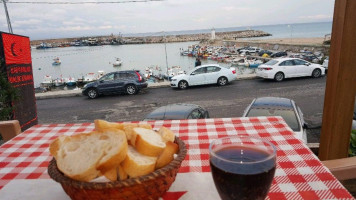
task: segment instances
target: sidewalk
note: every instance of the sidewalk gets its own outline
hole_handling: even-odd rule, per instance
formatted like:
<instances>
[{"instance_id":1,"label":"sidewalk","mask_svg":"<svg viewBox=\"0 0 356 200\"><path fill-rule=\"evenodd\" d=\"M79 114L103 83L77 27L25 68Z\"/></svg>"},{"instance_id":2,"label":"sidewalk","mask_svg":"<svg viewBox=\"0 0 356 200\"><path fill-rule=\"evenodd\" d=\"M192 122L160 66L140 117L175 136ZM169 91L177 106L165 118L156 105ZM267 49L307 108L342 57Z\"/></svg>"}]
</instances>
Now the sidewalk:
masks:
<instances>
[{"instance_id":1,"label":"sidewalk","mask_svg":"<svg viewBox=\"0 0 356 200\"><path fill-rule=\"evenodd\" d=\"M82 96L82 90L80 89L76 90L67 90L55 91L51 91L43 93L36 93L35 96L37 100L46 99L56 98L69 97ZM170 82L166 81L162 82L156 83L150 83L148 84L148 88L153 88L170 87ZM252 79L256 78L256 75L254 74L249 74L245 75L239 75L237 80L241 80Z\"/></svg>"}]
</instances>

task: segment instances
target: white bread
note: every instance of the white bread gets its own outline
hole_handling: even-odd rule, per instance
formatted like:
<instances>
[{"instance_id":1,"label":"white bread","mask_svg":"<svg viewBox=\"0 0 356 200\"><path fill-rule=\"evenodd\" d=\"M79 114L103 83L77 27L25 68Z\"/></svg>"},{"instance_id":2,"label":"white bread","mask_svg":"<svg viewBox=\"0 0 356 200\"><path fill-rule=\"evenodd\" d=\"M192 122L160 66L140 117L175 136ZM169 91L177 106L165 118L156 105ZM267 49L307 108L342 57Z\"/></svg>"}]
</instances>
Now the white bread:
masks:
<instances>
[{"instance_id":1,"label":"white bread","mask_svg":"<svg viewBox=\"0 0 356 200\"><path fill-rule=\"evenodd\" d=\"M111 181L116 181L118 177L117 174L116 168L111 168L113 169L107 170L104 174L104 176Z\"/></svg>"},{"instance_id":2,"label":"white bread","mask_svg":"<svg viewBox=\"0 0 356 200\"><path fill-rule=\"evenodd\" d=\"M174 154L176 154L177 153L179 148L177 144L170 141L169 140L166 144L166 147L160 155L157 160L156 165L156 169L162 168L163 167L170 163L174 158Z\"/></svg>"},{"instance_id":3,"label":"white bread","mask_svg":"<svg viewBox=\"0 0 356 200\"><path fill-rule=\"evenodd\" d=\"M136 150L142 154L148 156L156 156L156 157L160 155L166 146L166 145L161 136L156 132L152 130L143 128L134 128L133 130L136 136L136 138L134 142L135 144Z\"/></svg>"},{"instance_id":4,"label":"white bread","mask_svg":"<svg viewBox=\"0 0 356 200\"><path fill-rule=\"evenodd\" d=\"M136 177L140 176L145 175L154 171L157 158L143 155L136 151L134 147L130 146L129 145L127 155L125 159L121 164L124 171L131 177Z\"/></svg>"},{"instance_id":5,"label":"white bread","mask_svg":"<svg viewBox=\"0 0 356 200\"><path fill-rule=\"evenodd\" d=\"M105 174L108 170L113 168L119 164L123 159L124 161L127 151L127 142L125 133L116 129L108 129L102 133L92 132L87 134L83 133L72 136L65 136L57 138L50 146L50 152L56 159L58 169L68 176L76 180L83 181L89 181L101 174Z\"/></svg>"},{"instance_id":6,"label":"white bread","mask_svg":"<svg viewBox=\"0 0 356 200\"><path fill-rule=\"evenodd\" d=\"M158 130L158 132L161 136L164 141L164 142L168 142L169 141L174 142L175 138L175 134L169 129L163 126Z\"/></svg>"},{"instance_id":7,"label":"white bread","mask_svg":"<svg viewBox=\"0 0 356 200\"><path fill-rule=\"evenodd\" d=\"M95 130L100 132L104 132L106 128L107 129L113 129L111 128L123 130L124 127L123 124L116 123L110 122L104 121L106 120L102 120L96 119L98 120L94 120Z\"/></svg>"}]
</instances>

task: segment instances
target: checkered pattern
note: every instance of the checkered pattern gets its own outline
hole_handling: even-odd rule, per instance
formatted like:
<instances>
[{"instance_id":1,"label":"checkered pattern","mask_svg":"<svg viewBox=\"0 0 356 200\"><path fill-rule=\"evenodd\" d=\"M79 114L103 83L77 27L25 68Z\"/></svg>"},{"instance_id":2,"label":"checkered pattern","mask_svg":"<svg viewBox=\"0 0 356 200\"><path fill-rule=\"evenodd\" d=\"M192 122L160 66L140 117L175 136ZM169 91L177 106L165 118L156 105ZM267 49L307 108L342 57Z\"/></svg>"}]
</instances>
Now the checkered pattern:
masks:
<instances>
[{"instance_id":1,"label":"checkered pattern","mask_svg":"<svg viewBox=\"0 0 356 200\"><path fill-rule=\"evenodd\" d=\"M163 126L168 127L178 135L186 144L188 151L186 158L183 162L179 173L199 172L203 173L210 172L209 161L209 145L214 139L232 135L245 134L258 136L270 141L277 146L277 167L274 179L269 193L267 199L354 199L335 177L322 164L314 154L299 140L295 138L292 131L280 117L256 117L252 118L227 118L217 119L183 120L151 121L147 122L151 124L155 130ZM76 133L93 131L94 125L90 123L83 124L61 124L37 125L31 128L0 147L0 189L13 179L48 179L47 168L49 162L52 158L49 153L48 149L49 143L59 135L71 135Z\"/></svg>"}]
</instances>

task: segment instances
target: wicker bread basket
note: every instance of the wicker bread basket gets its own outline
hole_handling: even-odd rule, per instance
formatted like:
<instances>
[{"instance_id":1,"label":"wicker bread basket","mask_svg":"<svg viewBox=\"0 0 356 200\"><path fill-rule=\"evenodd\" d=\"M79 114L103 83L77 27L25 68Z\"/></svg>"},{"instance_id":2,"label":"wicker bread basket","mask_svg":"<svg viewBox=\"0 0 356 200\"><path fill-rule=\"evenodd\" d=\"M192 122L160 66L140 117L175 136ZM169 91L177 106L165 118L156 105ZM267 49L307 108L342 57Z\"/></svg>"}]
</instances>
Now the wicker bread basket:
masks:
<instances>
[{"instance_id":1,"label":"wicker bread basket","mask_svg":"<svg viewBox=\"0 0 356 200\"><path fill-rule=\"evenodd\" d=\"M147 175L134 178L127 179L123 181L105 182L100 183L96 182L83 182L71 179L58 170L55 158L50 161L48 168L48 173L52 179L61 184L65 192L74 200L90 200L88 199L97 200L101 199L120 200L122 199L127 200L146 200L157 199L163 195L170 187L174 181L181 164L185 157L187 151L184 142L177 137L176 136L175 141L179 146L178 156L170 163L164 167L157 170Z\"/></svg>"}]
</instances>

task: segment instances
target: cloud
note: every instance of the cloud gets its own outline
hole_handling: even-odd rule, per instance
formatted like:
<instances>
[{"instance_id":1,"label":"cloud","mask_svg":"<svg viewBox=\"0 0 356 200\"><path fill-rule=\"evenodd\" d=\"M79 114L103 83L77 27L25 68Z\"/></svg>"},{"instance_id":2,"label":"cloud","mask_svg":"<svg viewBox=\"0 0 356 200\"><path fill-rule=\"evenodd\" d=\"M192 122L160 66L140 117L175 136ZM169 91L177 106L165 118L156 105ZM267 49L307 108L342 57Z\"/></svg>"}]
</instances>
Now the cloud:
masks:
<instances>
[{"instance_id":1,"label":"cloud","mask_svg":"<svg viewBox=\"0 0 356 200\"><path fill-rule=\"evenodd\" d=\"M329 20L333 18L333 16L331 15L326 15L320 14L318 15L306 16L302 16L298 17L301 19L314 20Z\"/></svg>"}]
</instances>

